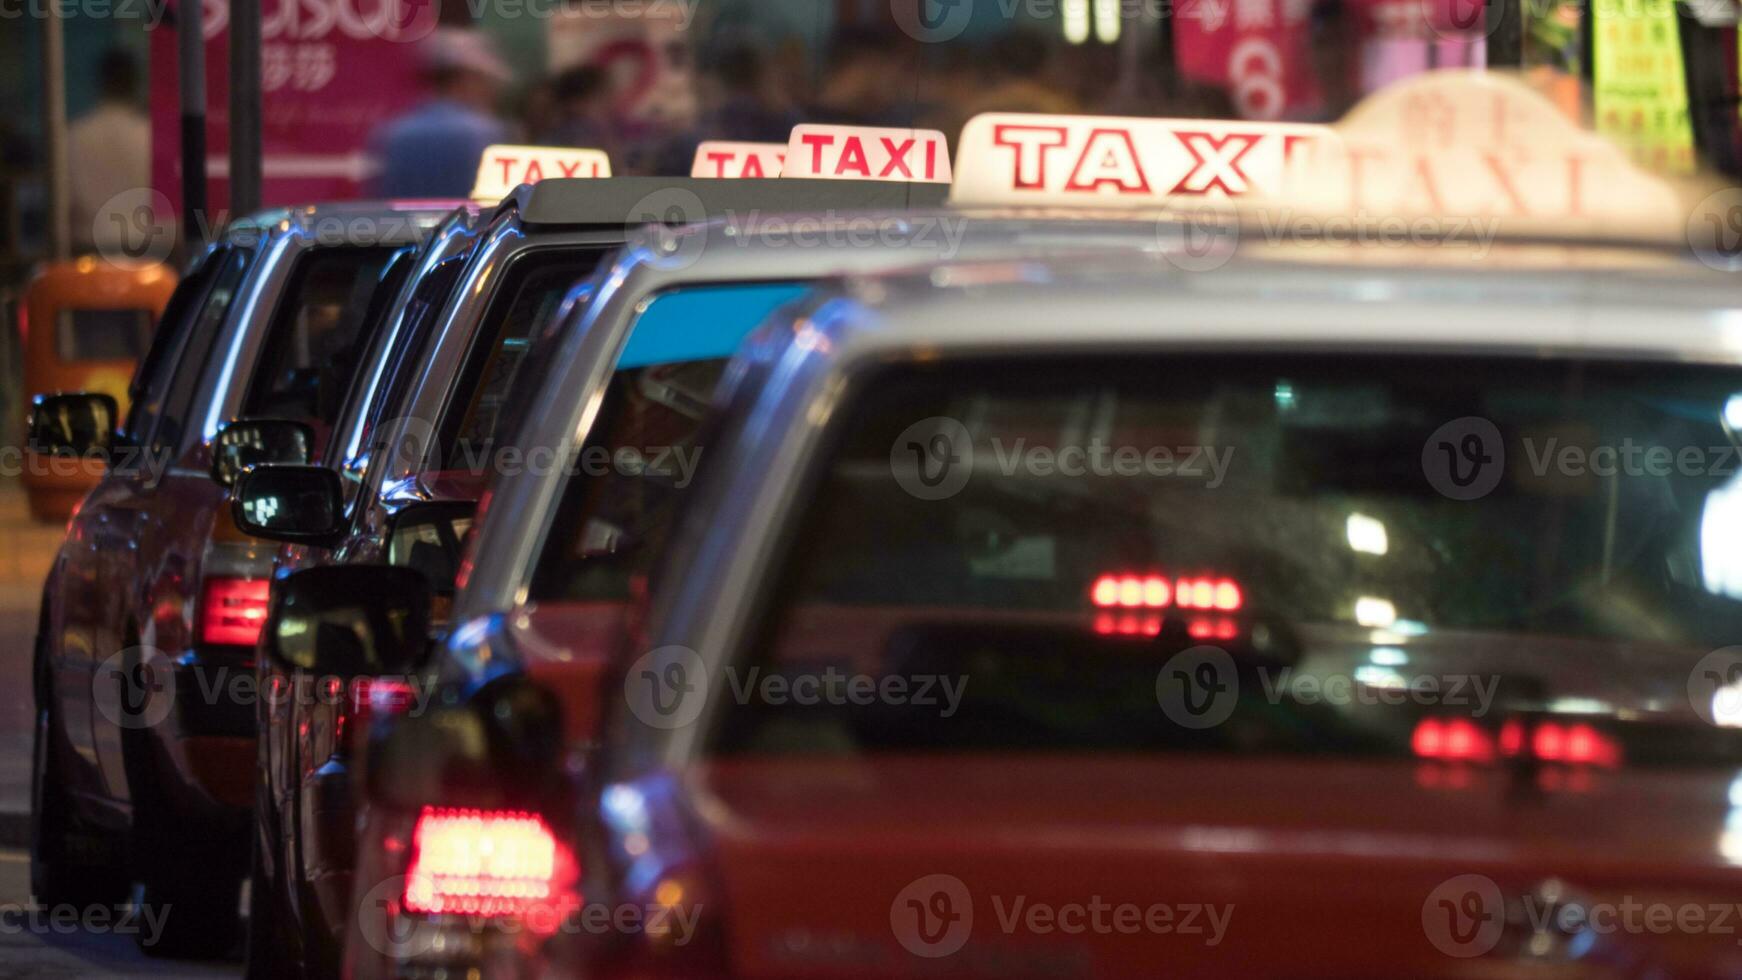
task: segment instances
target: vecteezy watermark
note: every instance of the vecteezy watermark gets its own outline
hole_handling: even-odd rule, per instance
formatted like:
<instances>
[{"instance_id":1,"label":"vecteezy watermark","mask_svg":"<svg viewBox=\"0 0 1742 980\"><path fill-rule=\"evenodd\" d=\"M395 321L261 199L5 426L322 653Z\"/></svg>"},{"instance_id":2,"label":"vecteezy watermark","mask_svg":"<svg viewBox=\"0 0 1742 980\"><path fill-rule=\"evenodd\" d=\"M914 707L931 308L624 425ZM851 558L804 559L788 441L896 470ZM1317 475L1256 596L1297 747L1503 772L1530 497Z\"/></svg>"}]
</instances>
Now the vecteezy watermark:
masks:
<instances>
[{"instance_id":1,"label":"vecteezy watermark","mask_svg":"<svg viewBox=\"0 0 1742 980\"><path fill-rule=\"evenodd\" d=\"M642 477L659 479L678 489L685 489L690 485L700 464L703 451L699 446L679 446L607 447L595 445L564 450L547 447L524 448L506 444L475 444L463 441L456 446L447 463L449 469L475 474L541 477L560 473L569 476L603 477L610 476Z\"/></svg>"},{"instance_id":2,"label":"vecteezy watermark","mask_svg":"<svg viewBox=\"0 0 1742 980\"><path fill-rule=\"evenodd\" d=\"M1742 646L1731 646L1715 650L1703 656L1690 672L1688 680L1688 695L1693 710L1708 724L1725 728L1742 728Z\"/></svg>"},{"instance_id":3,"label":"vecteezy watermark","mask_svg":"<svg viewBox=\"0 0 1742 980\"><path fill-rule=\"evenodd\" d=\"M150 948L156 945L173 905L110 905L96 904L84 906L65 904L52 905L9 903L0 903L0 935L6 936L27 934L45 936L101 935L105 934L139 936L143 946Z\"/></svg>"},{"instance_id":4,"label":"vecteezy watermark","mask_svg":"<svg viewBox=\"0 0 1742 980\"><path fill-rule=\"evenodd\" d=\"M1440 883L1425 898L1420 915L1424 934L1435 948L1450 957L1469 958L1492 952L1510 930L1533 939L1566 941L1583 934L1598 936L1683 935L1725 937L1725 943L1742 945L1742 940L1729 938L1742 934L1742 903L1648 900L1626 895L1614 900L1591 901L1569 893L1565 885L1552 879L1529 893L1508 895L1492 878L1479 874L1462 874Z\"/></svg>"},{"instance_id":5,"label":"vecteezy watermark","mask_svg":"<svg viewBox=\"0 0 1742 980\"><path fill-rule=\"evenodd\" d=\"M1501 230L1501 218L1494 217L1438 215L1408 218L1390 214L1375 214L1363 210L1344 215L1298 213L1291 209L1260 206L1254 209L1254 224L1265 244L1276 245L1304 242L1383 248L1422 248L1453 249L1466 252L1473 261L1487 256Z\"/></svg>"},{"instance_id":6,"label":"vecteezy watermark","mask_svg":"<svg viewBox=\"0 0 1742 980\"><path fill-rule=\"evenodd\" d=\"M802 215L764 215L759 212L738 213L727 211L724 233L739 247L754 245L770 248L817 249L859 249L876 247L923 252L933 260L947 260L957 256L969 228L966 217L942 215L883 216L824 212Z\"/></svg>"},{"instance_id":7,"label":"vecteezy watermark","mask_svg":"<svg viewBox=\"0 0 1742 980\"><path fill-rule=\"evenodd\" d=\"M442 943L454 941L456 931L473 935L514 936L525 933L548 939L557 935L618 936L648 936L666 947L686 947L695 937L704 909L704 904L577 901L571 897L527 903L516 915L489 917L454 914L431 916L404 911L403 902L407 879L404 875L390 877L374 885L356 905L360 935L369 947L384 956L414 960Z\"/></svg>"},{"instance_id":8,"label":"vecteezy watermark","mask_svg":"<svg viewBox=\"0 0 1742 980\"><path fill-rule=\"evenodd\" d=\"M958 955L972 939L976 924L991 925L1003 937L1026 936L1138 935L1179 936L1214 948L1224 940L1233 916L1233 904L1113 901L1094 893L1079 901L1061 902L1041 900L1022 894L990 894L987 898L993 917L976 916L976 902L966 883L952 874L934 874L915 879L900 890L891 902L889 915L892 932L899 944L913 955L932 960Z\"/></svg>"},{"instance_id":9,"label":"vecteezy watermark","mask_svg":"<svg viewBox=\"0 0 1742 980\"><path fill-rule=\"evenodd\" d=\"M1730 187L1709 196L1691 211L1687 228L1688 241L1697 257L1709 267L1725 271L1732 271L1742 267L1742 188Z\"/></svg>"},{"instance_id":10,"label":"vecteezy watermark","mask_svg":"<svg viewBox=\"0 0 1742 980\"><path fill-rule=\"evenodd\" d=\"M105 471L125 476L138 476L151 483L162 477L173 463L174 456L166 451L155 451L147 447L118 446L106 450L94 449L76 454L39 452L29 447L8 445L0 447L0 477L10 478L27 477L76 477Z\"/></svg>"},{"instance_id":11,"label":"vecteezy watermark","mask_svg":"<svg viewBox=\"0 0 1742 980\"><path fill-rule=\"evenodd\" d=\"M92 676L92 695L99 714L118 728L134 730L154 728L167 720L178 703L249 706L263 702L274 707L289 705L368 708L417 717L427 711L438 688L430 679L402 675L350 677L270 674L264 687L253 669L237 669L224 665L195 664L180 668L161 649L143 644L125 649L106 658Z\"/></svg>"},{"instance_id":12,"label":"vecteezy watermark","mask_svg":"<svg viewBox=\"0 0 1742 980\"><path fill-rule=\"evenodd\" d=\"M832 665L814 669L766 669L760 666L727 665L717 678L710 678L700 655L685 646L666 646L646 652L633 663L624 678L624 695L635 716L650 727L672 731L692 724L699 718L711 690L722 690L738 705L866 707L877 705L910 707L936 712L940 718L952 718L960 708L969 679L964 676L929 674L868 674L843 670Z\"/></svg>"},{"instance_id":13,"label":"vecteezy watermark","mask_svg":"<svg viewBox=\"0 0 1742 980\"><path fill-rule=\"evenodd\" d=\"M1624 437L1618 442L1583 440L1564 434L1520 437L1509 457L1515 465L1522 456L1523 469L1515 469L1515 475L1537 479L1712 477L1729 478L1742 469L1742 450L1729 442L1709 445L1667 445ZM1506 441L1493 421L1471 415L1445 423L1430 436L1422 448L1422 469L1431 487L1454 500L1476 500L1495 490L1508 471L1509 454Z\"/></svg>"},{"instance_id":14,"label":"vecteezy watermark","mask_svg":"<svg viewBox=\"0 0 1742 980\"><path fill-rule=\"evenodd\" d=\"M1482 718L1491 711L1498 691L1500 676L1463 673L1407 673L1398 668L1368 667L1352 674L1254 666L1257 690L1248 683L1243 691L1241 676L1230 653L1218 647L1201 644L1176 653L1157 671L1156 697L1167 719L1186 729L1205 729L1221 725L1230 718L1242 697L1258 697L1271 706L1286 702L1306 706L1414 706L1458 708L1472 718Z\"/></svg>"},{"instance_id":15,"label":"vecteezy watermark","mask_svg":"<svg viewBox=\"0 0 1742 980\"><path fill-rule=\"evenodd\" d=\"M1200 482L1208 489L1219 489L1229 472L1234 455L1234 447L1114 445L1096 437L1082 444L1052 445L1031 442L1026 438L990 437L982 452L964 424L954 419L940 416L922 420L905 428L891 444L889 459L892 474L902 489L921 500L943 500L961 492L976 469L1009 478L1019 475L1044 478L1159 478Z\"/></svg>"},{"instance_id":16,"label":"vecteezy watermark","mask_svg":"<svg viewBox=\"0 0 1742 980\"><path fill-rule=\"evenodd\" d=\"M177 214L165 194L150 188L130 188L112 196L95 210L90 231L98 255L111 264L125 267L165 261L177 245L180 226ZM298 216L301 233L320 246L367 246L407 244L421 237L411 213L384 213L376 215L315 214ZM230 212L197 210L191 215L202 241L226 240L242 247L259 246L269 232L267 227L230 226Z\"/></svg>"}]
</instances>

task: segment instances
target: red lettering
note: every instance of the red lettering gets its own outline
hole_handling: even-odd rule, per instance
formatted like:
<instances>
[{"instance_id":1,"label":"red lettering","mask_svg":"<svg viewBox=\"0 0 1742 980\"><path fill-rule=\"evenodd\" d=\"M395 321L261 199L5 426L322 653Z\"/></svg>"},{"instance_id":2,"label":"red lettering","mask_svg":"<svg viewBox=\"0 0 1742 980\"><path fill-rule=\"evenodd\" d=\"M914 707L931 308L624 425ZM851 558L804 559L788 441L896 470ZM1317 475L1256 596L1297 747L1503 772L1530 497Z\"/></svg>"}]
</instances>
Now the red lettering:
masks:
<instances>
[{"instance_id":1,"label":"red lettering","mask_svg":"<svg viewBox=\"0 0 1742 980\"><path fill-rule=\"evenodd\" d=\"M905 161L907 156L913 150L916 140L911 138L899 144L895 140L885 137L880 137L881 142L890 155L889 163L879 175L880 178L888 178L898 167L902 175L912 180L913 175L911 169Z\"/></svg>"},{"instance_id":2,"label":"red lettering","mask_svg":"<svg viewBox=\"0 0 1742 980\"><path fill-rule=\"evenodd\" d=\"M525 175L521 182L529 184L541 181L544 177L542 168L538 160L535 158L530 162Z\"/></svg>"},{"instance_id":3,"label":"red lettering","mask_svg":"<svg viewBox=\"0 0 1742 980\"><path fill-rule=\"evenodd\" d=\"M511 172L517 158L501 156L495 158L495 162L499 164L502 168L502 183L505 185L512 185Z\"/></svg>"},{"instance_id":4,"label":"red lettering","mask_svg":"<svg viewBox=\"0 0 1742 980\"><path fill-rule=\"evenodd\" d=\"M1133 138L1128 130L1099 128L1092 131L1065 190L1098 192L1103 186L1112 185L1122 194L1150 194L1151 187L1138 159Z\"/></svg>"},{"instance_id":5,"label":"red lettering","mask_svg":"<svg viewBox=\"0 0 1742 980\"><path fill-rule=\"evenodd\" d=\"M717 151L712 151L706 154L706 159L715 165L715 177L723 179L726 175L726 165L732 158L732 153Z\"/></svg>"},{"instance_id":6,"label":"red lettering","mask_svg":"<svg viewBox=\"0 0 1742 980\"><path fill-rule=\"evenodd\" d=\"M766 175L759 155L751 154L747 159L742 176L746 178L764 178Z\"/></svg>"},{"instance_id":7,"label":"red lettering","mask_svg":"<svg viewBox=\"0 0 1742 980\"><path fill-rule=\"evenodd\" d=\"M1013 149L1016 155L1013 184L1016 189L1044 189L1047 182L1047 156L1050 151L1066 145L1068 131L1063 127L1006 124L994 127L994 145Z\"/></svg>"},{"instance_id":8,"label":"red lettering","mask_svg":"<svg viewBox=\"0 0 1742 980\"><path fill-rule=\"evenodd\" d=\"M812 149L813 158L812 169L813 173L818 174L822 173L822 158L824 149L833 145L835 138L832 134L804 134L801 141Z\"/></svg>"},{"instance_id":9,"label":"red lettering","mask_svg":"<svg viewBox=\"0 0 1742 980\"><path fill-rule=\"evenodd\" d=\"M1178 131L1176 136L1194 160L1194 167L1171 189L1170 194L1204 195L1218 189L1228 196L1239 196L1250 191L1250 180L1241 167L1241 162L1261 138L1258 134L1231 133L1219 138L1207 132L1192 132ZM1207 172L1207 180L1200 177L1200 172Z\"/></svg>"},{"instance_id":10,"label":"red lettering","mask_svg":"<svg viewBox=\"0 0 1742 980\"><path fill-rule=\"evenodd\" d=\"M859 137L850 137L845 144L841 157L836 168L836 176L846 175L850 171L866 178L871 177L871 170L862 141Z\"/></svg>"},{"instance_id":11,"label":"red lettering","mask_svg":"<svg viewBox=\"0 0 1742 980\"><path fill-rule=\"evenodd\" d=\"M1513 211L1521 215L1529 215L1529 210L1526 202L1522 197L1513 181L1512 176L1495 153L1490 152L1482 154L1485 164L1510 204Z\"/></svg>"}]
</instances>

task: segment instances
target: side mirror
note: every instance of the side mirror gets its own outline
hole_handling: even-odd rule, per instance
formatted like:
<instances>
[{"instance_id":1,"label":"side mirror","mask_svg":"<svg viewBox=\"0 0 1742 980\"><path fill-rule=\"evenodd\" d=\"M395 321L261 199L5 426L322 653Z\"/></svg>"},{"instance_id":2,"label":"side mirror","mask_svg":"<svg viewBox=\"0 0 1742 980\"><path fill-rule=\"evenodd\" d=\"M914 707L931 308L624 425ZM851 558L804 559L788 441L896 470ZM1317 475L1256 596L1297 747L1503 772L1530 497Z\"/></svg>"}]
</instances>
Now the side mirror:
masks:
<instances>
[{"instance_id":1,"label":"side mirror","mask_svg":"<svg viewBox=\"0 0 1742 980\"><path fill-rule=\"evenodd\" d=\"M310 425L297 421L273 419L247 419L229 422L220 429L213 443L211 474L214 481L226 488L233 487L242 473L251 466L278 464L307 464L312 457L314 431Z\"/></svg>"},{"instance_id":2,"label":"side mirror","mask_svg":"<svg viewBox=\"0 0 1742 980\"><path fill-rule=\"evenodd\" d=\"M263 465L244 470L232 498L232 515L235 525L245 534L283 543L330 546L342 538L344 504L342 487L338 473L324 467L305 465Z\"/></svg>"},{"instance_id":3,"label":"side mirror","mask_svg":"<svg viewBox=\"0 0 1742 980\"><path fill-rule=\"evenodd\" d=\"M417 668L429 646L430 587L426 579L414 569L365 565L337 565L309 568L275 583L273 603L264 630L269 656L288 668L347 680L356 677L406 674Z\"/></svg>"},{"instance_id":4,"label":"side mirror","mask_svg":"<svg viewBox=\"0 0 1742 980\"><path fill-rule=\"evenodd\" d=\"M106 456L112 447L119 414L117 401L110 395L83 392L67 394L41 394L33 397L28 423L28 444L31 450L39 454L67 457Z\"/></svg>"}]
</instances>

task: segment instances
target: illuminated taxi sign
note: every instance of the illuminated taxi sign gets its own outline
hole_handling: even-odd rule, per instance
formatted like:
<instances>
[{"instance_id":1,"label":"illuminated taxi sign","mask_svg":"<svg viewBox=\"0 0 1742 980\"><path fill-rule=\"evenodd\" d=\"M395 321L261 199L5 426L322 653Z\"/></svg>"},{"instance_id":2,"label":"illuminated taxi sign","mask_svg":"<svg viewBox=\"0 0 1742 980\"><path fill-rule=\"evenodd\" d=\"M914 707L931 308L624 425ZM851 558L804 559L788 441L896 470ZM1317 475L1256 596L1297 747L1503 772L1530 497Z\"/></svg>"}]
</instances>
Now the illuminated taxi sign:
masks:
<instances>
[{"instance_id":1,"label":"illuminated taxi sign","mask_svg":"<svg viewBox=\"0 0 1742 980\"><path fill-rule=\"evenodd\" d=\"M493 204L510 194L518 186L553 178L607 178L613 175L607 153L596 149L515 145L493 145L486 148L480 159L478 174L472 197L476 201Z\"/></svg>"},{"instance_id":2,"label":"illuminated taxi sign","mask_svg":"<svg viewBox=\"0 0 1742 980\"><path fill-rule=\"evenodd\" d=\"M782 176L792 178L877 180L948 184L953 176L947 141L941 131L805 124L794 128L788 144Z\"/></svg>"},{"instance_id":3,"label":"illuminated taxi sign","mask_svg":"<svg viewBox=\"0 0 1742 980\"><path fill-rule=\"evenodd\" d=\"M1329 129L1319 126L1253 122L993 113L974 117L962 131L951 202L971 206L1025 205L1134 207L1174 198L1262 198L1283 196L1287 173L1310 145L1329 136Z\"/></svg>"},{"instance_id":4,"label":"illuminated taxi sign","mask_svg":"<svg viewBox=\"0 0 1742 980\"><path fill-rule=\"evenodd\" d=\"M746 142L706 141L698 146L690 175L695 178L730 179L751 179L781 177L788 150L786 144Z\"/></svg>"},{"instance_id":5,"label":"illuminated taxi sign","mask_svg":"<svg viewBox=\"0 0 1742 980\"><path fill-rule=\"evenodd\" d=\"M1334 152L1314 155L1312 179L1302 181L1292 203L1318 211L1418 216L1475 216L1547 221L1608 233L1635 232L1679 234L1685 220L1673 187L1634 166L1620 147L1578 126L1553 103L1518 80L1486 73L1450 71L1426 74L1382 90L1361 103L1338 126Z\"/></svg>"}]
</instances>

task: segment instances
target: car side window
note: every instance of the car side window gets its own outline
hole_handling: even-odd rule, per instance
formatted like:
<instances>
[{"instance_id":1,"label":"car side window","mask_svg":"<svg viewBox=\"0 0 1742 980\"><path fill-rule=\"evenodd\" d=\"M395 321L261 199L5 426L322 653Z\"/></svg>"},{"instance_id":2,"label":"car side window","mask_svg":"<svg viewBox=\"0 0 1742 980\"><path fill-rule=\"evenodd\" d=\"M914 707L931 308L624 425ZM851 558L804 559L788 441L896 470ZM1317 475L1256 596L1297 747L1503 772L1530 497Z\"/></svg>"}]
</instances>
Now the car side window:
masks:
<instances>
[{"instance_id":1,"label":"car side window","mask_svg":"<svg viewBox=\"0 0 1742 980\"><path fill-rule=\"evenodd\" d=\"M163 403L181 353L206 294L226 253L219 250L195 264L173 293L144 357L137 367L129 388L130 409L122 428L123 434L133 443L144 444L162 412Z\"/></svg>"},{"instance_id":2,"label":"car side window","mask_svg":"<svg viewBox=\"0 0 1742 980\"><path fill-rule=\"evenodd\" d=\"M368 338L362 335L370 306L395 249L339 247L313 250L299 258L266 338L266 346L256 366L242 407L244 417L293 419L314 425L318 433L331 430Z\"/></svg>"},{"instance_id":3,"label":"car side window","mask_svg":"<svg viewBox=\"0 0 1742 980\"><path fill-rule=\"evenodd\" d=\"M175 370L162 403L161 416L150 437L150 448L155 452L175 452L182 446L187 415L198 392L209 358L221 334L233 301L241 290L254 256L253 250L233 249L212 258L211 263L215 268L211 287L176 361Z\"/></svg>"}]
</instances>

